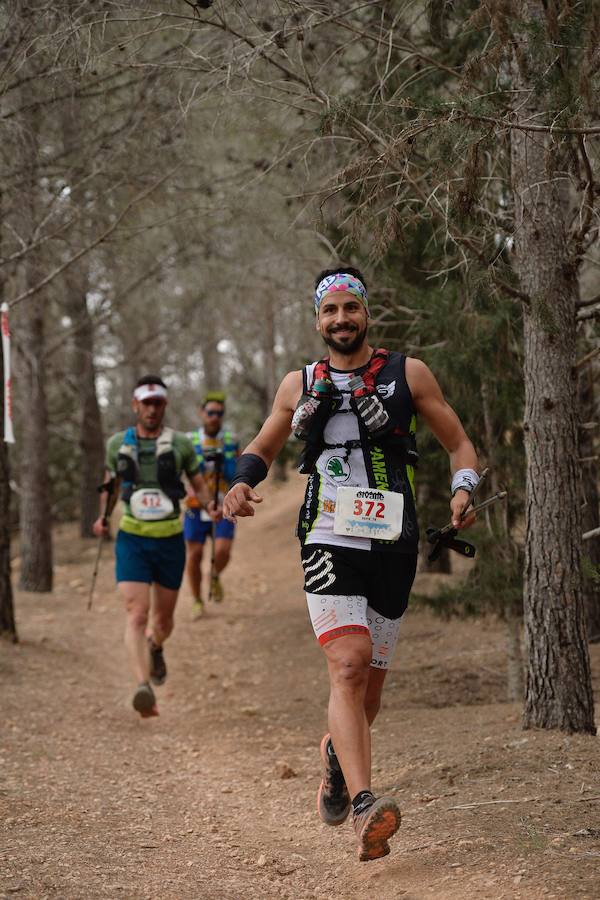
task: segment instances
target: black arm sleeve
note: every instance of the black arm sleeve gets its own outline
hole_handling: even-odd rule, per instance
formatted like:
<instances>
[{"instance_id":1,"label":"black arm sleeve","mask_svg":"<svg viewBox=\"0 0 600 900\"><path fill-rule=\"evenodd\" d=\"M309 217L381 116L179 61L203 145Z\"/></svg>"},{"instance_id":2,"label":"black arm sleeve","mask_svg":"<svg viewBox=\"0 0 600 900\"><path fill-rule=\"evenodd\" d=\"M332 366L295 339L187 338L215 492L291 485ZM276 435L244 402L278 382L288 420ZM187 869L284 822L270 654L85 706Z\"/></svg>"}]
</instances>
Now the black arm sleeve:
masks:
<instances>
[{"instance_id":1,"label":"black arm sleeve","mask_svg":"<svg viewBox=\"0 0 600 900\"><path fill-rule=\"evenodd\" d=\"M256 454L248 453L244 453L237 459L236 471L231 483L230 488L239 483L247 484L253 488L266 478L268 471L268 467L262 458Z\"/></svg>"}]
</instances>

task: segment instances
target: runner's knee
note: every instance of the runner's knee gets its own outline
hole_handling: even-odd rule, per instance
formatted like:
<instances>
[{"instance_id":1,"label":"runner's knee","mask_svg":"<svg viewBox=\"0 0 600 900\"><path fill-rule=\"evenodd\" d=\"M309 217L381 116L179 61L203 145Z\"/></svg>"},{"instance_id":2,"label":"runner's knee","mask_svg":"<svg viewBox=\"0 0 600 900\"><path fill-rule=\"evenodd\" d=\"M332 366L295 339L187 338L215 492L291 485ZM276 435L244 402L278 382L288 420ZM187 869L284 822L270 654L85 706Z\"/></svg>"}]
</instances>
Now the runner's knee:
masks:
<instances>
[{"instance_id":1,"label":"runner's knee","mask_svg":"<svg viewBox=\"0 0 600 900\"><path fill-rule=\"evenodd\" d=\"M215 557L215 562L218 568L223 568L228 563L230 556L230 548L220 548L216 550Z\"/></svg>"},{"instance_id":2,"label":"runner's knee","mask_svg":"<svg viewBox=\"0 0 600 900\"><path fill-rule=\"evenodd\" d=\"M127 602L126 606L127 616L130 623L136 630L142 630L146 627L148 620L148 610L145 608L131 602Z\"/></svg>"},{"instance_id":3,"label":"runner's knee","mask_svg":"<svg viewBox=\"0 0 600 900\"><path fill-rule=\"evenodd\" d=\"M172 613L167 613L155 611L154 616L154 627L163 634L169 634L172 632L174 625L174 617Z\"/></svg>"},{"instance_id":4,"label":"runner's knee","mask_svg":"<svg viewBox=\"0 0 600 900\"><path fill-rule=\"evenodd\" d=\"M198 564L201 562L203 553L203 545L197 542L188 542L186 551L187 553L187 558L188 562L196 563Z\"/></svg>"},{"instance_id":5,"label":"runner's knee","mask_svg":"<svg viewBox=\"0 0 600 900\"><path fill-rule=\"evenodd\" d=\"M332 681L340 686L353 689L363 689L368 682L371 657L370 653L352 648L345 651L338 651L334 659L329 659ZM340 643L345 639L339 638Z\"/></svg>"}]
</instances>

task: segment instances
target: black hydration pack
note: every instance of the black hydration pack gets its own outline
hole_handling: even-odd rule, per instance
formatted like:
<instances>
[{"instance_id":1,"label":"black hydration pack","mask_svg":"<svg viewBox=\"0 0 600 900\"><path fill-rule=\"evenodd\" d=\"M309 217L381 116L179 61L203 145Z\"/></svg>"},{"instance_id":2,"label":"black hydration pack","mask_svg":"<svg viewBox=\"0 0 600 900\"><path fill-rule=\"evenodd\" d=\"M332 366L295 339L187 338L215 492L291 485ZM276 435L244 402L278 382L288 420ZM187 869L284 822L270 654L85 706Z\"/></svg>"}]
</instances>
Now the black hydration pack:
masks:
<instances>
[{"instance_id":1,"label":"black hydration pack","mask_svg":"<svg viewBox=\"0 0 600 900\"><path fill-rule=\"evenodd\" d=\"M174 431L170 428L164 428L156 440L156 475L160 488L169 498L173 503L175 512L179 513L179 501L186 496L186 491L177 469L176 459L173 447L173 439ZM133 493L137 489L140 478L139 461L139 441L135 427L131 426L125 433L117 458L117 474L121 480L121 499L125 502L129 502Z\"/></svg>"},{"instance_id":2,"label":"black hydration pack","mask_svg":"<svg viewBox=\"0 0 600 900\"><path fill-rule=\"evenodd\" d=\"M419 459L414 434L395 425L395 411L377 392L376 378L390 361L390 352L381 348L374 351L368 364L359 376L355 375L350 380L352 394L350 405L359 422L359 429L363 438L359 441L348 441L341 445L328 445L324 438L324 431L328 421L340 407L342 399L331 379L329 358L325 357L316 363L311 386L304 391L295 411L292 426L296 437L305 442L298 467L301 474L311 474L321 453L326 449L344 449L348 454L351 449L373 444L384 446L398 456L405 465L416 467ZM304 421L299 421L301 411L312 404L314 413ZM295 419L300 428L294 426Z\"/></svg>"}]
</instances>

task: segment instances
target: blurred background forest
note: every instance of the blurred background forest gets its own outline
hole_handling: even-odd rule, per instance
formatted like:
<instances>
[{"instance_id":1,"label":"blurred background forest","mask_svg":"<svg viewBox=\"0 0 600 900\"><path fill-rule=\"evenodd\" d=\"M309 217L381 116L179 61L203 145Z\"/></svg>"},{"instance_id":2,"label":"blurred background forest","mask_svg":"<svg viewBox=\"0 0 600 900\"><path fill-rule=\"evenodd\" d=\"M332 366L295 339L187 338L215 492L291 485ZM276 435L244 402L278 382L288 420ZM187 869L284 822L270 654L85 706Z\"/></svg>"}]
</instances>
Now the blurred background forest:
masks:
<instances>
[{"instance_id":1,"label":"blurred background forest","mask_svg":"<svg viewBox=\"0 0 600 900\"><path fill-rule=\"evenodd\" d=\"M322 355L310 302L316 272L343 259L367 275L373 312L372 341L420 357L430 365L492 473L492 488L509 490L510 502L479 524L480 561L466 586L435 599L447 614L492 611L507 622L512 697L522 695L521 645L526 506L524 309L559 346L570 347L572 326L577 405L565 411L577 421L576 480L577 528L587 533L598 528L598 401L600 286L597 201L600 14L595 3L482 3L477 0L374 0L368 3L156 1L16 0L0 5L1 177L0 292L10 307L13 332L16 446L10 453L11 524L23 534L22 588L52 589L51 522L78 519L86 536L95 517L105 438L129 421L131 389L139 375L159 372L169 385L169 422L183 431L197 426L196 406L206 388L226 390L228 422L246 442L266 416L281 376ZM571 323L568 330L545 294L528 284L529 237L516 194L520 152L528 153L539 197L544 189L537 162L559 186L551 203L540 203L537 238L552 258L555 238L572 254L559 268L570 284ZM424 526L447 519L447 457L427 434L420 432L419 505ZM584 542L582 582L590 638L600 638L600 540ZM552 203L560 203L563 230Z\"/></svg>"}]
</instances>

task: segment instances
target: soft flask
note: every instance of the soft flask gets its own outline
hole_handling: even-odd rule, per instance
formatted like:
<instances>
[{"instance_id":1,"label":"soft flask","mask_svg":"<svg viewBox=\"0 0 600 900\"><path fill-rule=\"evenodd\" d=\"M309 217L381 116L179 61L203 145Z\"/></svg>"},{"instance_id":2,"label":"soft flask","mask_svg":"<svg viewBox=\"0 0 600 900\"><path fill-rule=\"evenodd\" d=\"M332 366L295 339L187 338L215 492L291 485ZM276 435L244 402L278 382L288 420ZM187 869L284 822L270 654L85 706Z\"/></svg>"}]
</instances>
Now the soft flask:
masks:
<instances>
[{"instance_id":1,"label":"soft flask","mask_svg":"<svg viewBox=\"0 0 600 900\"><path fill-rule=\"evenodd\" d=\"M328 404L332 383L325 378L316 379L309 392L302 395L292 418L292 430L296 438L305 441L309 439L316 419L322 417L318 416L320 408Z\"/></svg>"},{"instance_id":2,"label":"soft flask","mask_svg":"<svg viewBox=\"0 0 600 900\"><path fill-rule=\"evenodd\" d=\"M352 392L353 399L356 410L371 435L376 435L386 430L389 424L389 416L377 394L374 392L370 394L361 375L353 375L349 380L349 387Z\"/></svg>"}]
</instances>

